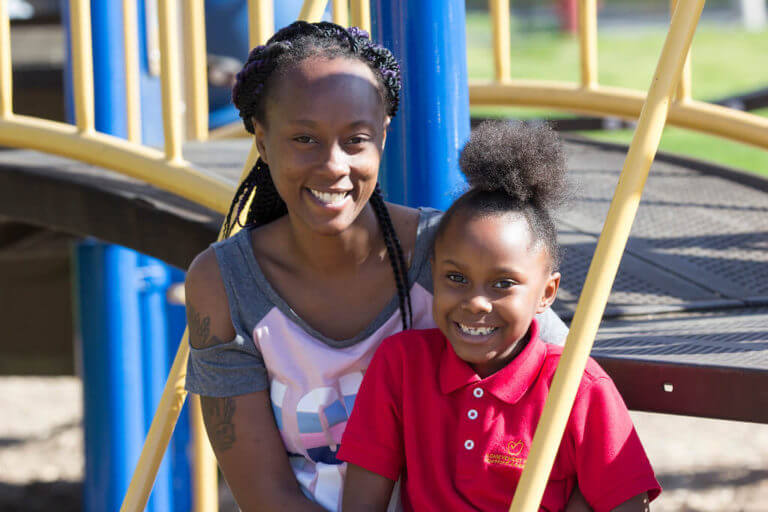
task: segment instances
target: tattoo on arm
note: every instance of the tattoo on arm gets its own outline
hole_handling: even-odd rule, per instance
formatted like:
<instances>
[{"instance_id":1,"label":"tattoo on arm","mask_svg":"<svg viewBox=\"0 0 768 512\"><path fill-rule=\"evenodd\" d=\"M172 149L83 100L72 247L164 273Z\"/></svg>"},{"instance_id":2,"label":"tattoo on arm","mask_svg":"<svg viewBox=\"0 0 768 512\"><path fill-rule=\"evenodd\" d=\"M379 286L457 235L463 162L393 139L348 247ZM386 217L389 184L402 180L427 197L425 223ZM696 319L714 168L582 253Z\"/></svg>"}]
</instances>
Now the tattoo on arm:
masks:
<instances>
[{"instance_id":1,"label":"tattoo on arm","mask_svg":"<svg viewBox=\"0 0 768 512\"><path fill-rule=\"evenodd\" d=\"M235 410L235 399L231 397L218 398L201 396L201 405L211 443L214 449L218 451L225 451L231 448L236 439L233 418Z\"/></svg>"},{"instance_id":2,"label":"tattoo on arm","mask_svg":"<svg viewBox=\"0 0 768 512\"><path fill-rule=\"evenodd\" d=\"M206 348L224 343L225 342L214 335L210 335L210 316L204 316L199 312L189 303L187 309L188 324L190 341L190 345L195 348Z\"/></svg>"}]
</instances>

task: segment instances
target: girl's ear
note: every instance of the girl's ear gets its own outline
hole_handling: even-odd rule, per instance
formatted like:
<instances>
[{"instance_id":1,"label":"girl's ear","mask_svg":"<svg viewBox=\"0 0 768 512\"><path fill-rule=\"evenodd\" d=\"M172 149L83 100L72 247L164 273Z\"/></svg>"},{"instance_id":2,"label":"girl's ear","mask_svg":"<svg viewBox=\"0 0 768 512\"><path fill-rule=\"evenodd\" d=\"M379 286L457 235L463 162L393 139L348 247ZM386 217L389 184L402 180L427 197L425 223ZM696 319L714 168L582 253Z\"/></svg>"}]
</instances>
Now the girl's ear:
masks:
<instances>
[{"instance_id":1,"label":"girl's ear","mask_svg":"<svg viewBox=\"0 0 768 512\"><path fill-rule=\"evenodd\" d=\"M267 165L269 164L266 149L265 143L264 143L266 135L265 130L262 124L254 119L253 118L252 122L254 129L254 140L257 146L258 151L261 158Z\"/></svg>"},{"instance_id":2,"label":"girl's ear","mask_svg":"<svg viewBox=\"0 0 768 512\"><path fill-rule=\"evenodd\" d=\"M544 289L535 313L541 313L547 309L555 300L559 286L561 275L559 272L552 272L548 277L544 287Z\"/></svg>"}]
</instances>

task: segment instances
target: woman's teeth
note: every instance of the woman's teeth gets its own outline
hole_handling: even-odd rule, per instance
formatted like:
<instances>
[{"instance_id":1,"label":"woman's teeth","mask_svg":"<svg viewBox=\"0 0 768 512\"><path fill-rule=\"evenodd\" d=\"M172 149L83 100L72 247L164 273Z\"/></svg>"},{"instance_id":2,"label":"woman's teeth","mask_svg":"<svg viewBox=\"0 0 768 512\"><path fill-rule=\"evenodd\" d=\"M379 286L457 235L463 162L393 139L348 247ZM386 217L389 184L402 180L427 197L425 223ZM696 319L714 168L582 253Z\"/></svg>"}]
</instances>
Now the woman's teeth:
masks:
<instances>
[{"instance_id":1,"label":"woman's teeth","mask_svg":"<svg viewBox=\"0 0 768 512\"><path fill-rule=\"evenodd\" d=\"M326 204L333 205L341 202L347 197L348 192L341 192L335 193L318 191L313 189L309 189L313 196L320 200L322 202Z\"/></svg>"},{"instance_id":2,"label":"woman's teeth","mask_svg":"<svg viewBox=\"0 0 768 512\"><path fill-rule=\"evenodd\" d=\"M476 336L484 336L490 334L495 331L498 327L472 327L459 323L458 324L460 330L465 334Z\"/></svg>"}]
</instances>

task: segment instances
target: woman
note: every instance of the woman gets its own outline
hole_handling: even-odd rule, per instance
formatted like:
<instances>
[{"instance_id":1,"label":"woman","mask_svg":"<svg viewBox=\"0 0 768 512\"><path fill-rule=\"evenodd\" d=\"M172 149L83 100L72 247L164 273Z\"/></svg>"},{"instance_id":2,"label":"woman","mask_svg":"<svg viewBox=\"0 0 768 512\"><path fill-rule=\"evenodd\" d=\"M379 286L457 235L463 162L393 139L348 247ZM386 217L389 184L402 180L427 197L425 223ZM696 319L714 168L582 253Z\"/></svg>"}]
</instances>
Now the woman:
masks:
<instances>
[{"instance_id":1,"label":"woman","mask_svg":"<svg viewBox=\"0 0 768 512\"><path fill-rule=\"evenodd\" d=\"M261 157L236 194L225 228L237 221L254 186L257 192L247 215L247 229L201 253L189 268L186 287L191 350L187 389L201 395L206 428L222 470L242 510L336 510L339 504L345 467L334 457L363 373L381 339L404 328L432 328L428 247L439 213L385 204L376 181L390 119L397 111L400 88L400 69L390 51L372 42L364 32L327 23L310 24L298 22L277 32L266 45L252 50L232 94L247 130L254 134ZM566 328L553 314L541 320L544 341L561 341Z\"/></svg>"}]
</instances>

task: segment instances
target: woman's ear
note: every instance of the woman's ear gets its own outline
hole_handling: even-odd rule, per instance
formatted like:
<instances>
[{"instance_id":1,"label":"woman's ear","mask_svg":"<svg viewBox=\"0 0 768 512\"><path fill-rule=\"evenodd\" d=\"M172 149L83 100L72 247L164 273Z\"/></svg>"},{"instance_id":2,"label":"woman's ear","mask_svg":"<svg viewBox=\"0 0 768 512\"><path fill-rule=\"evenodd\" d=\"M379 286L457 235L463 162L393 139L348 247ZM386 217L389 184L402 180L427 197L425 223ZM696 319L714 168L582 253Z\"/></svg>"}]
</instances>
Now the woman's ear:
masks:
<instances>
[{"instance_id":1,"label":"woman's ear","mask_svg":"<svg viewBox=\"0 0 768 512\"><path fill-rule=\"evenodd\" d=\"M381 151L383 152L385 147L388 130L389 126L390 126L391 118L390 116L386 116L384 122L384 128L382 138Z\"/></svg>"},{"instance_id":2,"label":"woman's ear","mask_svg":"<svg viewBox=\"0 0 768 512\"><path fill-rule=\"evenodd\" d=\"M266 132L264 126L253 118L252 122L254 129L254 140L258 149L259 155L264 162L268 165L268 157L265 144Z\"/></svg>"},{"instance_id":3,"label":"woman's ear","mask_svg":"<svg viewBox=\"0 0 768 512\"><path fill-rule=\"evenodd\" d=\"M541 313L547 309L555 300L559 286L561 275L559 272L551 272L547 278L541 298L537 307L536 313Z\"/></svg>"}]
</instances>

